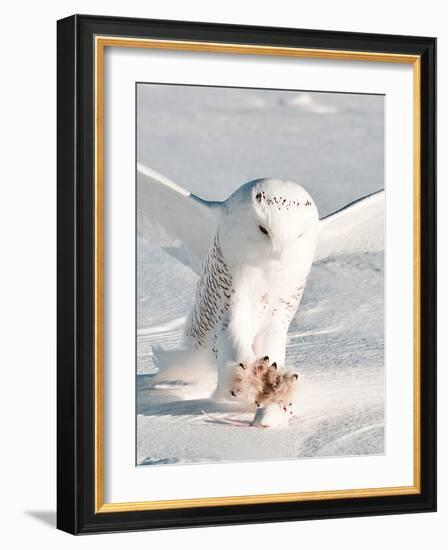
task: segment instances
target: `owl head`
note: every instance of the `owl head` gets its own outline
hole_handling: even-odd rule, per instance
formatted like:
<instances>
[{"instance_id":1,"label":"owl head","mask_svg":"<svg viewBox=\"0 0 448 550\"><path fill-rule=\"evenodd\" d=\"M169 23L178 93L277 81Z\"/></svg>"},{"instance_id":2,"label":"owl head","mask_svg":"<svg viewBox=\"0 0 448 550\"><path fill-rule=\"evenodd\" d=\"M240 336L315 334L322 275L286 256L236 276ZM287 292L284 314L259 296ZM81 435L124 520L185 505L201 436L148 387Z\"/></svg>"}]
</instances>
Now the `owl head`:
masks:
<instances>
[{"instance_id":1,"label":"owl head","mask_svg":"<svg viewBox=\"0 0 448 550\"><path fill-rule=\"evenodd\" d=\"M298 184L291 181L271 178L265 178L251 181L239 188L226 202L225 217L224 223L229 226L228 230L234 239L239 238L250 244L257 253L261 253L274 259L279 259L290 251L299 248L305 240L317 232L318 218L318 212L313 200L306 190Z\"/></svg>"}]
</instances>

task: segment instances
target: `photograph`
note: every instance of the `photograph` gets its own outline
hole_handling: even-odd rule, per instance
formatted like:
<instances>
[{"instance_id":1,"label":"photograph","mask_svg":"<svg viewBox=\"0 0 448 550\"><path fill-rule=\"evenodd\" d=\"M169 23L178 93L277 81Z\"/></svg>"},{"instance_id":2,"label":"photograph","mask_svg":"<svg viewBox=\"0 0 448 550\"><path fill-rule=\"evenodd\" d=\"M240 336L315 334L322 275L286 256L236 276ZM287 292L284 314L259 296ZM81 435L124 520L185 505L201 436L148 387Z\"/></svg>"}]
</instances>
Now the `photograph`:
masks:
<instances>
[{"instance_id":1,"label":"photograph","mask_svg":"<svg viewBox=\"0 0 448 550\"><path fill-rule=\"evenodd\" d=\"M144 466L382 455L386 452L384 300L385 152L385 96L381 94L340 93L329 90L288 90L135 82L136 151L136 223L135 234L136 260L136 466Z\"/></svg>"}]
</instances>

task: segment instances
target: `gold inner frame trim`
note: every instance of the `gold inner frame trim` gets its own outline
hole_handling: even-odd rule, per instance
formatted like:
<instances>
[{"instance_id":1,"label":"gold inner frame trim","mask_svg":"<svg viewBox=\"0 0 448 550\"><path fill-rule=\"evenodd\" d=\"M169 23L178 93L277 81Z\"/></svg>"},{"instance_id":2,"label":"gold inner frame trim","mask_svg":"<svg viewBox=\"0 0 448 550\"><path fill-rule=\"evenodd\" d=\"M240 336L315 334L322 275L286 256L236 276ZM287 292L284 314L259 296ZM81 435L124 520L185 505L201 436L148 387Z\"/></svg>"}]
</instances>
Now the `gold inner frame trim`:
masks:
<instances>
[{"instance_id":1,"label":"gold inner frame trim","mask_svg":"<svg viewBox=\"0 0 448 550\"><path fill-rule=\"evenodd\" d=\"M421 153L421 133L420 129L421 111L420 87L421 83L421 56L375 52L366 52L300 48L190 41L127 38L111 36L96 36L94 44L95 66L95 259L95 309L94 313L95 339L94 349L95 413L94 429L95 447L95 490L94 503L95 513L101 513L154 510L287 502L297 502L336 499L420 494L421 490L421 431L420 418L421 398L420 375L421 362L420 343L420 323L421 217L420 213L421 195L420 157ZM414 460L413 485L406 486L252 495L153 501L105 503L104 498L104 53L106 47L145 48L168 50L292 57L337 60L402 63L413 65L413 244L414 259L413 272L414 359L413 370L413 456Z\"/></svg>"}]
</instances>

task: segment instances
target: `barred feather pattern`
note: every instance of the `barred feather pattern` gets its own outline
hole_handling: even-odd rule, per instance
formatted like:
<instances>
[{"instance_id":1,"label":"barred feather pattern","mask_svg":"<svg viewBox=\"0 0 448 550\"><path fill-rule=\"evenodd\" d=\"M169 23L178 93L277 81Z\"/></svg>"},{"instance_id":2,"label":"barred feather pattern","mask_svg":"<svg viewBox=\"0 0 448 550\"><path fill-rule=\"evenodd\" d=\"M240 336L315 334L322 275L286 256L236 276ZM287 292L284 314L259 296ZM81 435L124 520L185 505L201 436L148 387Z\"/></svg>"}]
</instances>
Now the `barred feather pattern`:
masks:
<instances>
[{"instance_id":1,"label":"barred feather pattern","mask_svg":"<svg viewBox=\"0 0 448 550\"><path fill-rule=\"evenodd\" d=\"M300 304L303 294L307 280L305 277L294 290L291 296L287 299L280 297L278 307L273 309L272 313L273 317L277 312L277 308L281 308L283 313L283 324L288 328Z\"/></svg>"},{"instance_id":2,"label":"barred feather pattern","mask_svg":"<svg viewBox=\"0 0 448 550\"><path fill-rule=\"evenodd\" d=\"M232 293L232 277L224 260L219 241L218 233L216 234L213 243L208 252L203 263L202 272L196 288L195 304L187 322L185 332L186 336L192 339L196 348L202 348L210 346L216 356L217 350L215 349L216 333L217 327L223 319L230 305Z\"/></svg>"}]
</instances>

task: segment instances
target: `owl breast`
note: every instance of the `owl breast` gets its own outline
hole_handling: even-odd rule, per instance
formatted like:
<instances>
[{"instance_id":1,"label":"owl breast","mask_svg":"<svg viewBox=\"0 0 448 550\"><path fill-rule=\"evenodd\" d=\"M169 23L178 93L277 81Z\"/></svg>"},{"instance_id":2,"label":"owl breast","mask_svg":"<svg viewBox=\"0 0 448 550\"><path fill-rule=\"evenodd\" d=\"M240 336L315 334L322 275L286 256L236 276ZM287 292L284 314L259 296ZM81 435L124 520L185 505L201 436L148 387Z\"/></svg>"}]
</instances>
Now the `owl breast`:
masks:
<instances>
[{"instance_id":1,"label":"owl breast","mask_svg":"<svg viewBox=\"0 0 448 550\"><path fill-rule=\"evenodd\" d=\"M196 348L207 348L217 354L217 334L226 330L232 318L236 315L244 319L244 326L255 335L278 314L286 330L295 312L301 299L310 265L310 262L297 261L292 263L289 257L287 263L266 261L264 257L258 262L240 262L230 268L224 256L217 233L203 263L201 275L196 288L194 305L187 321L185 332L186 336Z\"/></svg>"}]
</instances>

